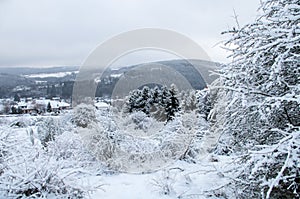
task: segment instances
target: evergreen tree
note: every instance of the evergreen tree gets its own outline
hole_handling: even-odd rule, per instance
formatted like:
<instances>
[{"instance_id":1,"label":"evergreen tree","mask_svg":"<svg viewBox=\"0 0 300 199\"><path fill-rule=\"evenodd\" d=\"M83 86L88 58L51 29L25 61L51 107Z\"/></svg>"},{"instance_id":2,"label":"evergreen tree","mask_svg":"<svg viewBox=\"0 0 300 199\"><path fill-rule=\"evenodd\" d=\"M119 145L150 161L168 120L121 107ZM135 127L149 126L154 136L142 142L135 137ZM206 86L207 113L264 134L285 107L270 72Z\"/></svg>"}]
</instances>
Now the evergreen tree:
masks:
<instances>
[{"instance_id":1,"label":"evergreen tree","mask_svg":"<svg viewBox=\"0 0 300 199\"><path fill-rule=\"evenodd\" d=\"M137 111L141 111L147 114L148 116L150 113L150 108L153 102L152 95L152 91L148 88L150 87L145 86L142 90L137 89L130 92L128 99L126 103L126 111L130 112Z\"/></svg>"},{"instance_id":2,"label":"evergreen tree","mask_svg":"<svg viewBox=\"0 0 300 199\"><path fill-rule=\"evenodd\" d=\"M161 96L159 95L161 95L159 87L156 86L152 91L152 102L150 103L155 104L159 103L159 99Z\"/></svg>"},{"instance_id":3,"label":"evergreen tree","mask_svg":"<svg viewBox=\"0 0 300 199\"><path fill-rule=\"evenodd\" d=\"M163 97L162 95L162 91L157 85L155 88L150 91L152 91L151 97L152 95L151 105L151 109L150 107L151 112L150 116L160 121L165 121L166 119L165 108L163 104L161 102Z\"/></svg>"},{"instance_id":4,"label":"evergreen tree","mask_svg":"<svg viewBox=\"0 0 300 199\"><path fill-rule=\"evenodd\" d=\"M47 112L52 112L52 108L50 102L48 102L47 108Z\"/></svg>"},{"instance_id":5,"label":"evergreen tree","mask_svg":"<svg viewBox=\"0 0 300 199\"><path fill-rule=\"evenodd\" d=\"M130 113L134 111L137 111L138 108L137 101L141 95L141 91L137 89L132 91L129 94L129 96L126 102L126 108L125 106L126 111Z\"/></svg>"},{"instance_id":6,"label":"evergreen tree","mask_svg":"<svg viewBox=\"0 0 300 199\"><path fill-rule=\"evenodd\" d=\"M200 91L198 96L195 98L199 98L197 100L197 106L200 114L204 119L208 120L208 117L212 108L211 99L211 95L209 90L207 89L205 89Z\"/></svg>"},{"instance_id":7,"label":"evergreen tree","mask_svg":"<svg viewBox=\"0 0 300 199\"><path fill-rule=\"evenodd\" d=\"M168 94L169 94L166 98L166 105L165 109L167 114L167 121L173 120L174 116L175 118L175 113L176 113L180 110L179 105L179 101L177 97L178 91L178 90L174 84L172 84L169 90Z\"/></svg>"},{"instance_id":8,"label":"evergreen tree","mask_svg":"<svg viewBox=\"0 0 300 199\"><path fill-rule=\"evenodd\" d=\"M186 111L187 112L193 111L199 108L199 100L198 92L194 90L187 90L189 91L184 91L180 93L181 105L182 110ZM202 98L201 99L202 101Z\"/></svg>"},{"instance_id":9,"label":"evergreen tree","mask_svg":"<svg viewBox=\"0 0 300 199\"><path fill-rule=\"evenodd\" d=\"M163 85L165 86L162 86L161 90L160 94L161 93L159 97L159 105L164 108L167 106L168 100L170 96L169 89L168 90L167 86Z\"/></svg>"},{"instance_id":10,"label":"evergreen tree","mask_svg":"<svg viewBox=\"0 0 300 199\"><path fill-rule=\"evenodd\" d=\"M16 102L20 102L20 96L16 93L14 96L14 101Z\"/></svg>"},{"instance_id":11,"label":"evergreen tree","mask_svg":"<svg viewBox=\"0 0 300 199\"><path fill-rule=\"evenodd\" d=\"M179 107L180 105L179 101L177 97L178 91L175 85L172 85L169 90L165 85L160 89L156 86L153 90L146 86L141 90L136 89L136 90L131 91L126 101L125 110L126 112L143 111L146 115L155 117L156 119L164 121L164 119L168 121L174 119L175 113L179 111Z\"/></svg>"},{"instance_id":12,"label":"evergreen tree","mask_svg":"<svg viewBox=\"0 0 300 199\"><path fill-rule=\"evenodd\" d=\"M14 106L12 106L11 109L11 113L13 114L17 114L17 108Z\"/></svg>"},{"instance_id":13,"label":"evergreen tree","mask_svg":"<svg viewBox=\"0 0 300 199\"><path fill-rule=\"evenodd\" d=\"M141 111L147 114L148 116L149 114L149 106L148 102L150 93L150 89L146 86L144 87L143 88L141 92L140 90L136 92L136 95L138 95L135 102L135 111Z\"/></svg>"}]
</instances>

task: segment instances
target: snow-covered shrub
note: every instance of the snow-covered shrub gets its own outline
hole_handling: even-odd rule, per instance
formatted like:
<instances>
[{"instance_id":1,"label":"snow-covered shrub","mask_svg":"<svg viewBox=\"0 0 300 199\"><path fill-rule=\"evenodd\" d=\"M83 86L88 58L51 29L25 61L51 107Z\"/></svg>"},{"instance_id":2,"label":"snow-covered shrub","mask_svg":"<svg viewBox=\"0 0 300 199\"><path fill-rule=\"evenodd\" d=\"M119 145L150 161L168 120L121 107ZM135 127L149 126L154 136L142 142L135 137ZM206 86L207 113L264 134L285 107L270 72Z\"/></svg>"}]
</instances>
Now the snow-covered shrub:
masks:
<instances>
[{"instance_id":1,"label":"snow-covered shrub","mask_svg":"<svg viewBox=\"0 0 300 199\"><path fill-rule=\"evenodd\" d=\"M0 193L2 197L21 198L25 197L28 198L46 198L50 197L61 198L79 198L85 196L90 191L90 187L83 186L78 179L81 174L85 172L80 165L74 164L70 165L66 165L64 159L57 159L53 156L49 155L40 145L36 143L33 146L24 132L14 131L9 133L9 135L5 140L5 149L8 154L3 157L3 165L1 162L0 189Z\"/></svg>"},{"instance_id":2,"label":"snow-covered shrub","mask_svg":"<svg viewBox=\"0 0 300 199\"><path fill-rule=\"evenodd\" d=\"M114 144L115 140L112 139L113 132L107 131L103 125L99 123L92 123L87 127L89 128L77 128L78 133L81 137L83 143L90 153L99 160L105 163L108 163L107 166L109 166L109 162L109 160L110 162L114 152Z\"/></svg>"},{"instance_id":3,"label":"snow-covered shrub","mask_svg":"<svg viewBox=\"0 0 300 199\"><path fill-rule=\"evenodd\" d=\"M203 156L204 157L213 150L217 142L218 136L214 137L214 134L211 134L210 129L210 125L208 121L204 118L200 116L199 116L197 112L189 112L191 113L186 113L182 115L183 126L188 130L191 135L190 142L187 149L184 153L181 158L182 159L188 162L192 162L194 163L200 161L202 161Z\"/></svg>"},{"instance_id":4,"label":"snow-covered shrub","mask_svg":"<svg viewBox=\"0 0 300 199\"><path fill-rule=\"evenodd\" d=\"M120 171L135 172L140 172L151 171L162 167L169 162L178 159L188 147L187 146L190 141L190 136L186 127L180 122L180 118L176 118L166 124L150 118L143 113L136 112L125 119L121 116L111 117L116 121L112 122L110 118L97 118L102 121L97 123L92 123L86 128L77 128L76 130L82 138L84 144L88 149L92 155L102 162L108 167ZM115 123L118 124L116 128L112 128L109 126L115 126ZM141 128L143 129L137 129L136 127Z\"/></svg>"},{"instance_id":5,"label":"snow-covered shrub","mask_svg":"<svg viewBox=\"0 0 300 199\"><path fill-rule=\"evenodd\" d=\"M95 111L96 111L95 107L89 104L80 104L74 108L74 110L72 120L76 125L76 126L85 128L90 124L93 122L97 121Z\"/></svg>"},{"instance_id":6,"label":"snow-covered shrub","mask_svg":"<svg viewBox=\"0 0 300 199\"><path fill-rule=\"evenodd\" d=\"M73 115L72 111L68 112L67 112L62 115L59 116L59 118L61 126L60 126L63 132L64 131L73 131L74 126L73 124L73 120L72 122Z\"/></svg>"},{"instance_id":7,"label":"snow-covered shrub","mask_svg":"<svg viewBox=\"0 0 300 199\"><path fill-rule=\"evenodd\" d=\"M48 143L47 150L47 155L52 157L59 161L63 161L65 166L67 167L71 167L74 165L87 169L89 168L92 169L96 164L95 157L89 152L87 147L85 146L81 136L73 131L69 132L66 131L60 135L57 135L55 140ZM98 162L96 167L100 168Z\"/></svg>"},{"instance_id":8,"label":"snow-covered shrub","mask_svg":"<svg viewBox=\"0 0 300 199\"><path fill-rule=\"evenodd\" d=\"M146 115L144 112L138 111L139 112L134 112L129 115L128 119L125 123L125 124L127 127L127 128L132 125L133 127L133 129L139 129L145 131L149 130L154 123L155 122L154 119Z\"/></svg>"},{"instance_id":9,"label":"snow-covered shrub","mask_svg":"<svg viewBox=\"0 0 300 199\"><path fill-rule=\"evenodd\" d=\"M14 121L11 125L11 127L18 127L23 128L28 126L22 121Z\"/></svg>"},{"instance_id":10,"label":"snow-covered shrub","mask_svg":"<svg viewBox=\"0 0 300 199\"><path fill-rule=\"evenodd\" d=\"M32 117L28 116L24 116L26 115L16 118L18 119L13 120L10 126L12 127L16 127L23 128L31 125L32 124L34 119Z\"/></svg>"},{"instance_id":11,"label":"snow-covered shrub","mask_svg":"<svg viewBox=\"0 0 300 199\"><path fill-rule=\"evenodd\" d=\"M4 162L5 160L9 154L9 149L8 145L12 143L9 143L8 141L9 133L8 131L3 129L0 126L0 176L3 172L3 168L4 169L5 162Z\"/></svg>"},{"instance_id":12,"label":"snow-covered shrub","mask_svg":"<svg viewBox=\"0 0 300 199\"><path fill-rule=\"evenodd\" d=\"M60 118L52 117L42 117L44 118L40 118L40 120L36 123L37 131L37 135L41 142L44 147L48 147L47 146L49 142L54 140L56 136L61 134L63 132L62 125L60 121Z\"/></svg>"},{"instance_id":13,"label":"snow-covered shrub","mask_svg":"<svg viewBox=\"0 0 300 199\"><path fill-rule=\"evenodd\" d=\"M174 189L174 185L176 181L176 174L172 173L168 170L164 169L160 174L161 175L157 175L156 178L152 179L152 181L151 183L155 191L157 191L159 194L164 195L174 196L176 193Z\"/></svg>"},{"instance_id":14,"label":"snow-covered shrub","mask_svg":"<svg viewBox=\"0 0 300 199\"><path fill-rule=\"evenodd\" d=\"M75 177L78 171L64 171L61 167L61 163L57 161L46 157L40 158L33 161L22 160L25 162L19 164L19 167L9 167L0 177L3 184L0 189L5 192L4 195L10 197L42 198L46 198L50 196L62 197L67 198L74 197L79 198L83 196L85 192L84 187L77 186Z\"/></svg>"}]
</instances>

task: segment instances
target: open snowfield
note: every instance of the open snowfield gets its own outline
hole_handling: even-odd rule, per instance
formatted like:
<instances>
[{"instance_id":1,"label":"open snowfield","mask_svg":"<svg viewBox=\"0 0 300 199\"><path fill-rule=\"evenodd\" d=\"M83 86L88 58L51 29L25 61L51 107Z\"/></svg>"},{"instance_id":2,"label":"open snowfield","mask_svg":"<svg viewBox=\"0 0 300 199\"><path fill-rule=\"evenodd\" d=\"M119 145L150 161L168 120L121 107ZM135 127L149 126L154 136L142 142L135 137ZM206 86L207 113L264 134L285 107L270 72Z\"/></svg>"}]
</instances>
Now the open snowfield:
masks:
<instances>
[{"instance_id":1,"label":"open snowfield","mask_svg":"<svg viewBox=\"0 0 300 199\"><path fill-rule=\"evenodd\" d=\"M206 198L210 195L215 195L215 198L222 198L222 193L219 189L224 185L228 183L228 179L219 171L224 169L229 160L223 157L217 157L219 162L211 162L208 157L201 162L203 163L193 164L187 163L183 161L179 161L162 170L147 174L132 174L126 173L104 176L100 178L96 178L93 180L100 180L103 184L103 190L99 190L92 194L92 198L107 198L111 199L124 198L131 198L135 199L142 198L148 199L163 198L169 199L174 198Z\"/></svg>"}]
</instances>

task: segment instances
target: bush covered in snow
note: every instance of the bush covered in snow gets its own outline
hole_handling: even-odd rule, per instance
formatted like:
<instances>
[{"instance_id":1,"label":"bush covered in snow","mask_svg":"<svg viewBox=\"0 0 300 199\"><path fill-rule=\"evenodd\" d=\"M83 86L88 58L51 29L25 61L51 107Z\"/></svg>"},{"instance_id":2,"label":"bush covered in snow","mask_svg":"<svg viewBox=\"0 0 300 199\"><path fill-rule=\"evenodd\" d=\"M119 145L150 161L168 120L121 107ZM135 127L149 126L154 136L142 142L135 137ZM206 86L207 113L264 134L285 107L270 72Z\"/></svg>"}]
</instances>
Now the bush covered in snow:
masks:
<instances>
[{"instance_id":1,"label":"bush covered in snow","mask_svg":"<svg viewBox=\"0 0 300 199\"><path fill-rule=\"evenodd\" d=\"M155 170L162 167L166 164L180 158L187 149L192 137L192 124L188 125L185 125L181 122L182 118L176 117L167 123L157 121L142 112L134 112L124 117L119 115L102 117L97 118L102 122L92 123L86 128L77 128L76 130L82 138L85 145L94 156L112 169L130 172L142 172ZM117 124L115 128L111 128L111 118Z\"/></svg>"},{"instance_id":2,"label":"bush covered in snow","mask_svg":"<svg viewBox=\"0 0 300 199\"><path fill-rule=\"evenodd\" d=\"M96 190L100 184L96 184L90 185L88 182L81 180L81 178L97 174L97 170L101 169L102 165L92 156L85 146L80 135L70 128L68 123L60 124L66 119L59 117L37 117L30 122L35 125L25 128L0 128L0 197L11 198L76 198L87 197L91 191ZM65 131L67 129L70 131Z\"/></svg>"},{"instance_id":3,"label":"bush covered in snow","mask_svg":"<svg viewBox=\"0 0 300 199\"><path fill-rule=\"evenodd\" d=\"M74 124L75 123L76 126L85 128L91 123L96 121L96 116L95 111L96 111L95 107L89 104L80 104L74 108L72 120Z\"/></svg>"},{"instance_id":4,"label":"bush covered in snow","mask_svg":"<svg viewBox=\"0 0 300 199\"><path fill-rule=\"evenodd\" d=\"M51 141L55 140L55 137L61 134L63 130L62 125L60 121L60 118L46 117L42 117L44 118L38 118L40 119L36 122L37 134L39 139L44 147L47 147L48 143Z\"/></svg>"},{"instance_id":5,"label":"bush covered in snow","mask_svg":"<svg viewBox=\"0 0 300 199\"><path fill-rule=\"evenodd\" d=\"M144 112L138 111L139 112L134 112L128 116L124 124L125 126L126 124L126 128L130 128L130 127L134 130L142 130L146 132L146 131L150 129L155 122L154 119L146 115Z\"/></svg>"}]
</instances>

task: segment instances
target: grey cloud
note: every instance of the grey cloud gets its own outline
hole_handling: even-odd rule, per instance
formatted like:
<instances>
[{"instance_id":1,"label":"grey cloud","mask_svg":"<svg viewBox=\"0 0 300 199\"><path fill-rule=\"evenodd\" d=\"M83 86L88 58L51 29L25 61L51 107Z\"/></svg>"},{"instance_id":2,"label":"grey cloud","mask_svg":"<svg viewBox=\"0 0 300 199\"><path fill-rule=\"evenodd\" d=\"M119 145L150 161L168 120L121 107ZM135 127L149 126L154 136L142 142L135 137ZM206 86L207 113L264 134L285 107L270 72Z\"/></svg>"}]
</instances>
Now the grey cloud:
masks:
<instances>
[{"instance_id":1,"label":"grey cloud","mask_svg":"<svg viewBox=\"0 0 300 199\"><path fill-rule=\"evenodd\" d=\"M213 0L209 1L199 0L182 1L180 0L153 0L149 1L145 0L132 0L122 1L118 0L104 1L88 0L84 1L74 0L46 0L42 1L36 0L29 0L25 1L19 0L0 0L0 66L20 66L24 65L31 66L60 65L80 65L88 55L97 45L116 34L134 29L147 27L162 28L170 29L186 35L200 44L208 53L214 61L227 62L225 52L218 47L212 47L224 38L219 33L234 25L234 21L232 17L234 7L238 14L241 23L244 24L251 21L256 15L256 10L259 4L259 0L251 0L246 1L234 0L223 1L221 0Z\"/></svg>"}]
</instances>

